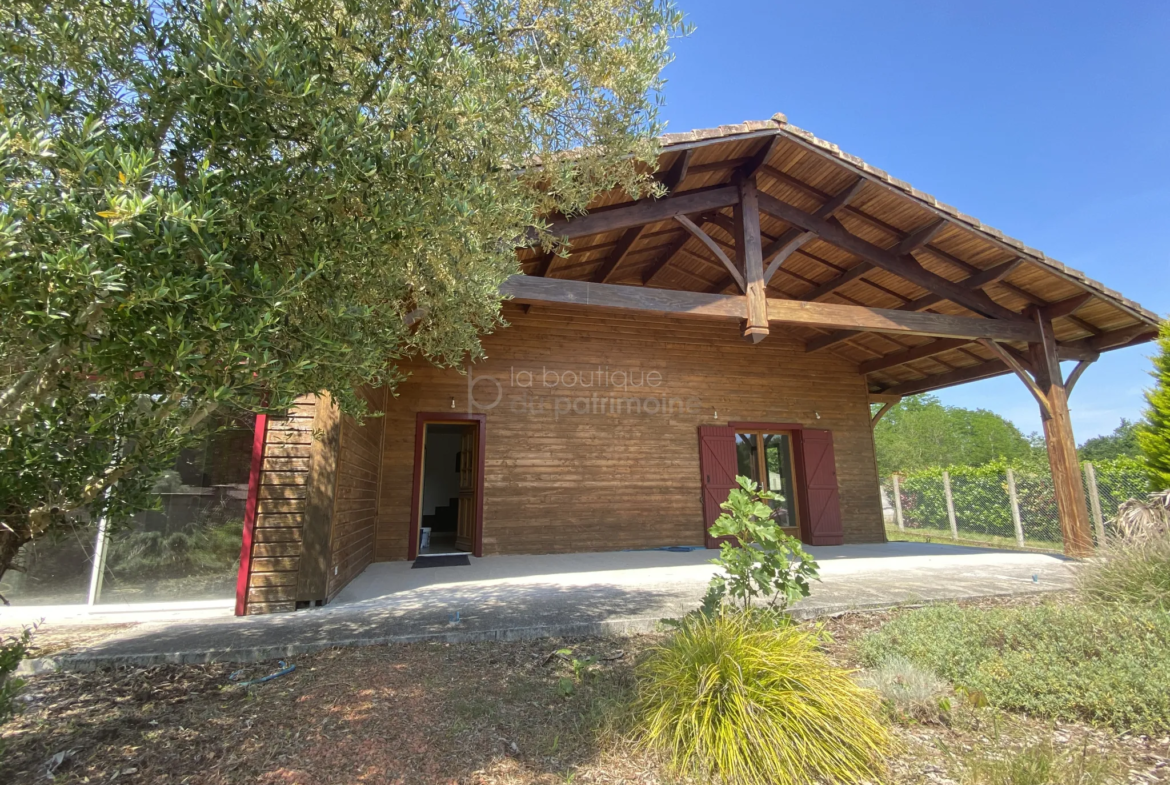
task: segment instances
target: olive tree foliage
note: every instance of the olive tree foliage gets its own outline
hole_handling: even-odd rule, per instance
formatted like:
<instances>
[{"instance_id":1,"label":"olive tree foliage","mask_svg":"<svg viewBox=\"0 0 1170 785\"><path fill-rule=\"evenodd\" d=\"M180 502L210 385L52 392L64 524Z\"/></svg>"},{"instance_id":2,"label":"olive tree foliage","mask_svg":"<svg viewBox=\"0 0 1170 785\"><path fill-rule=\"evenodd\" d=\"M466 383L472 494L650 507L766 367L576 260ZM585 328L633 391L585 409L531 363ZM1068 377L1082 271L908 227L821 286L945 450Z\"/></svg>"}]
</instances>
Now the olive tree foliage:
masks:
<instances>
[{"instance_id":1,"label":"olive tree foliage","mask_svg":"<svg viewBox=\"0 0 1170 785\"><path fill-rule=\"evenodd\" d=\"M213 420L234 412L283 410L298 394L326 391L348 412L363 414L357 387L398 382L395 361L411 355L453 367L483 355L477 337L501 325L498 285L518 268L514 250L525 243L554 248L542 216L577 214L598 192L619 186L639 197L656 189L644 164L653 159L660 80L671 37L683 32L680 13L666 0L87 0L9 1L0 10L0 452L0 576L20 546L78 509L116 517L149 503L151 481Z\"/></svg>"}]
</instances>

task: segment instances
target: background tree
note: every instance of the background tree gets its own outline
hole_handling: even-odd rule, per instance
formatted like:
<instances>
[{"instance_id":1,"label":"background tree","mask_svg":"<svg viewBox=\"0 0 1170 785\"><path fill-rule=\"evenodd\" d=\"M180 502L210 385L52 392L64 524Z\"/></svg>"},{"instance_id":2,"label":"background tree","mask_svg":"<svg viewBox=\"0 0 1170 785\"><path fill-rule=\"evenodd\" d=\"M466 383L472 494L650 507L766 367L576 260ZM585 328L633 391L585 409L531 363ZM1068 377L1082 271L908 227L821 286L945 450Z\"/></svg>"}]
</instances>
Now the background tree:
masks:
<instances>
[{"instance_id":1,"label":"background tree","mask_svg":"<svg viewBox=\"0 0 1170 785\"><path fill-rule=\"evenodd\" d=\"M118 516L149 503L151 481L215 417L236 411L282 410L300 393L328 391L343 408L361 415L358 386L395 384L395 360L413 354L450 367L481 355L477 336L500 325L498 285L518 269L514 251L520 243L551 243L540 216L579 213L597 192L619 186L637 196L652 189L644 162L652 160L659 77L682 17L664 1L334 0L107 0L13 0L0 11L0 333L0 576L22 545L79 509ZM408 327L407 313L426 315Z\"/></svg>"},{"instance_id":2,"label":"background tree","mask_svg":"<svg viewBox=\"0 0 1170 785\"><path fill-rule=\"evenodd\" d=\"M887 412L875 428L874 435L879 473L883 476L895 471L910 472L932 467L957 465L976 466L995 460L1025 460L1033 457L1033 446L1014 424L993 412L981 409L975 410L945 406L933 395L920 395L906 398Z\"/></svg>"},{"instance_id":3,"label":"background tree","mask_svg":"<svg viewBox=\"0 0 1170 785\"><path fill-rule=\"evenodd\" d=\"M1078 449L1079 458L1083 461L1098 461L1111 460L1124 457L1141 458L1141 450L1137 436L1139 425L1122 417L1120 424L1112 433L1091 438L1085 441Z\"/></svg>"},{"instance_id":4,"label":"background tree","mask_svg":"<svg viewBox=\"0 0 1170 785\"><path fill-rule=\"evenodd\" d=\"M1151 373L1155 380L1155 386L1146 393L1148 407L1137 434L1151 482L1152 490L1157 491L1170 489L1170 322L1163 322L1158 341L1159 352L1154 359L1154 368Z\"/></svg>"}]
</instances>

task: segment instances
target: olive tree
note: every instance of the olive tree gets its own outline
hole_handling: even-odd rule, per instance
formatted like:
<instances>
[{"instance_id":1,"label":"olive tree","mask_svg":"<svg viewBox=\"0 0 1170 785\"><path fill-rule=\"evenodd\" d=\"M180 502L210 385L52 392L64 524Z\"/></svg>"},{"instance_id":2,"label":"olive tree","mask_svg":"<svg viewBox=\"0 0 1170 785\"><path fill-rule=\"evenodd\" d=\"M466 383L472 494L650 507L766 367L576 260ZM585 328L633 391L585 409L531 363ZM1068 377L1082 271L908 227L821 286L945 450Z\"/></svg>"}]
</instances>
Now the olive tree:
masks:
<instances>
[{"instance_id":1,"label":"olive tree","mask_svg":"<svg viewBox=\"0 0 1170 785\"><path fill-rule=\"evenodd\" d=\"M356 388L396 383L396 360L412 355L452 367L481 355L478 336L500 325L498 285L517 269L515 250L526 243L553 247L541 217L578 214L598 192L618 186L639 197L655 189L645 164L653 158L660 79L671 37L682 32L681 14L664 0L44 0L12 0L0 9L0 485L0 576L21 546L79 509L118 516L149 503L151 482L214 419L230 412L282 410L298 395L326 390L347 411L363 414Z\"/></svg>"}]
</instances>

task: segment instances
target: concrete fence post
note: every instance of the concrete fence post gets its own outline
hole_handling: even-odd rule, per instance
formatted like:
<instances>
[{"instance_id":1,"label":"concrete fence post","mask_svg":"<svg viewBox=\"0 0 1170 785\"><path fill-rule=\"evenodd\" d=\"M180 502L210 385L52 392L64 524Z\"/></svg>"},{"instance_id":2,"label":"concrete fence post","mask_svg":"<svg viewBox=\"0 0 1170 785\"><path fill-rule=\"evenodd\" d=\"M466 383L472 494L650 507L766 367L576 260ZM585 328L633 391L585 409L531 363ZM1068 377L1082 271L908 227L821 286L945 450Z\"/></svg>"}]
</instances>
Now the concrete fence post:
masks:
<instances>
[{"instance_id":1,"label":"concrete fence post","mask_svg":"<svg viewBox=\"0 0 1170 785\"><path fill-rule=\"evenodd\" d=\"M958 534L957 521L955 512L951 484L949 474L945 469L942 474L949 522L953 539L958 539Z\"/></svg>"},{"instance_id":2,"label":"concrete fence post","mask_svg":"<svg viewBox=\"0 0 1170 785\"><path fill-rule=\"evenodd\" d=\"M1011 513L1017 542L1019 546L1024 547L1024 536L1021 519L1016 485L1013 470L1009 467L1006 471L1010 503Z\"/></svg>"},{"instance_id":3,"label":"concrete fence post","mask_svg":"<svg viewBox=\"0 0 1170 785\"><path fill-rule=\"evenodd\" d=\"M904 531L904 523L902 505L900 494L900 476L896 473L892 475L893 499L896 516L896 521L899 531Z\"/></svg>"},{"instance_id":4,"label":"concrete fence post","mask_svg":"<svg viewBox=\"0 0 1170 785\"><path fill-rule=\"evenodd\" d=\"M1105 542L1105 530L1095 469L1092 463L1085 461L1084 468L1086 475L1092 519L1096 529L1098 546L1103 546Z\"/></svg>"}]
</instances>

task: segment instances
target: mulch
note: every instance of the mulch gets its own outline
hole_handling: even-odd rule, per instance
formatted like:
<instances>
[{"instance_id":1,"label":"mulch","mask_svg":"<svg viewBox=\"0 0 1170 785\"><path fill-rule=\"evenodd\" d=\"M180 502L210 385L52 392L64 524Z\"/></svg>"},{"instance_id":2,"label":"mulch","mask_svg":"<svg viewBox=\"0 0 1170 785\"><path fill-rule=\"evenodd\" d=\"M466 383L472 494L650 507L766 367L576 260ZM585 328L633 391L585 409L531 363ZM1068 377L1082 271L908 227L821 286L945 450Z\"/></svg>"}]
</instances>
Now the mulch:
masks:
<instances>
[{"instance_id":1,"label":"mulch","mask_svg":"<svg viewBox=\"0 0 1170 785\"><path fill-rule=\"evenodd\" d=\"M460 644L424 643L333 650L296 659L294 672L246 689L236 683L276 672L277 663L108 669L91 673L55 673L32 677L21 698L24 709L0 734L6 749L0 761L0 783L260 783L264 785L323 785L335 783L466 783L470 785L522 785L552 783L672 783L653 756L628 742L611 707L628 703L635 693L634 665L662 636L643 636ZM897 726L898 751L889 762L891 783L956 783L953 759L944 751L991 745L1017 746L1045 739L1093 750L1116 760L1131 782L1170 782L1170 740L1119 735L1075 724L1058 724L1010 715L977 713L949 725ZM904 610L841 614L822 622L832 637L827 652L839 665L857 667L852 642ZM976 601L982 605L1044 601L1032 598Z\"/></svg>"}]
</instances>

